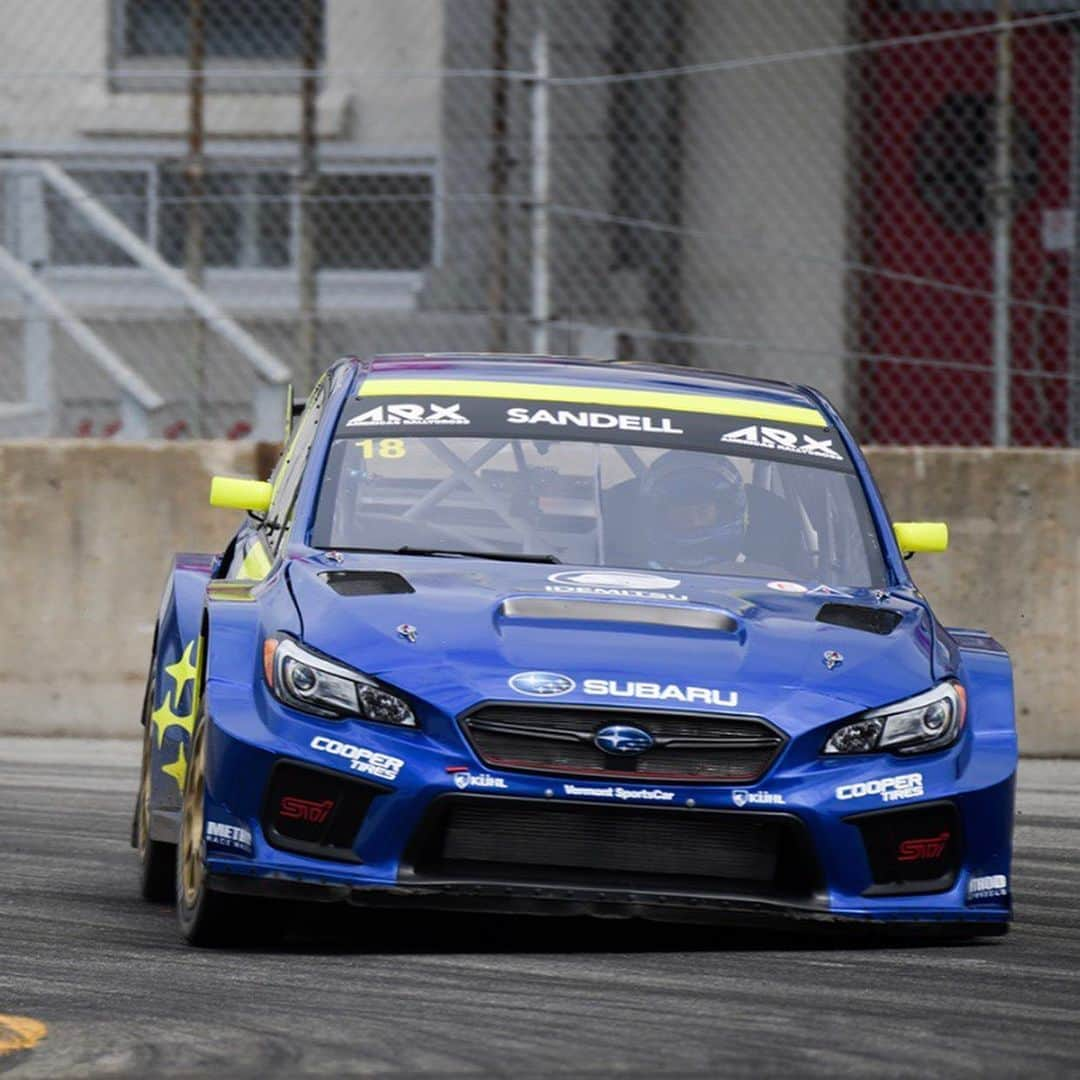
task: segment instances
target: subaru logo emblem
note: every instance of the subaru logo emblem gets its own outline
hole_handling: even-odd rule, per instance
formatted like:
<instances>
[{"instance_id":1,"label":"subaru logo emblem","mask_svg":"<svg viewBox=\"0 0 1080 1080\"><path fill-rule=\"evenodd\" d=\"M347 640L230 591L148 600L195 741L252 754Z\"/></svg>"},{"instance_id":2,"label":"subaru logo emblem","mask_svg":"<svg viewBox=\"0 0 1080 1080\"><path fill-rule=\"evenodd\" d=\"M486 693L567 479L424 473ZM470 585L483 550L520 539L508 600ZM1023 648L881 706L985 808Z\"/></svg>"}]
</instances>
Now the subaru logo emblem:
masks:
<instances>
[{"instance_id":1,"label":"subaru logo emblem","mask_svg":"<svg viewBox=\"0 0 1080 1080\"><path fill-rule=\"evenodd\" d=\"M636 727L621 725L612 725L599 730L594 737L594 744L605 753L618 755L643 753L654 745L654 739L648 732Z\"/></svg>"},{"instance_id":2,"label":"subaru logo emblem","mask_svg":"<svg viewBox=\"0 0 1080 1080\"><path fill-rule=\"evenodd\" d=\"M519 672L508 680L509 686L518 693L529 696L544 697L551 697L564 695L572 691L576 685L573 679L561 674L541 671Z\"/></svg>"}]
</instances>

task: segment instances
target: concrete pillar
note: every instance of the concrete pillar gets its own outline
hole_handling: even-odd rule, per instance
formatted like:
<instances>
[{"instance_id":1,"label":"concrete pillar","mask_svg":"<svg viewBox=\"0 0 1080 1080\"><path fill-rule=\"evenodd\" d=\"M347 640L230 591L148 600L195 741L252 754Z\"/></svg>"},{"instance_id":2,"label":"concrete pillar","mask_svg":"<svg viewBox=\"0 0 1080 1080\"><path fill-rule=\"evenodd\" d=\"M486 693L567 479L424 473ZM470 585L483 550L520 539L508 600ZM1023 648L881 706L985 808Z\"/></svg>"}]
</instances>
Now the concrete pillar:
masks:
<instances>
[{"instance_id":1,"label":"concrete pillar","mask_svg":"<svg viewBox=\"0 0 1080 1080\"><path fill-rule=\"evenodd\" d=\"M695 363L815 385L843 408L844 274L837 264L845 255L847 143L845 109L846 62L841 56L778 62L684 77L683 150L683 227L702 232L684 245L683 300L691 333L733 339L750 344L696 347ZM812 3L770 0L734 4L687 0L685 64L691 65L726 58L766 56L845 41L847 0L816 0Z\"/></svg>"}]
</instances>

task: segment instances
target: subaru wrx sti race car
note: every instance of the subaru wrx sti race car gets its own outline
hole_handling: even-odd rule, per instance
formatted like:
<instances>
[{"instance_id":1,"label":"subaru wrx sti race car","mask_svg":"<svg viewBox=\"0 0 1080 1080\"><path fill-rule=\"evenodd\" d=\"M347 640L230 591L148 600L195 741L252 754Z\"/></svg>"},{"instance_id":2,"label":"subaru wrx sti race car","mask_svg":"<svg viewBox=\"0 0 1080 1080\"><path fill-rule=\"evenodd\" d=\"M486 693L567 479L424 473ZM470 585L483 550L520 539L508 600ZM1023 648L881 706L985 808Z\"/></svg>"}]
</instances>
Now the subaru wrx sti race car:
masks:
<instances>
[{"instance_id":1,"label":"subaru wrx sti race car","mask_svg":"<svg viewBox=\"0 0 1080 1080\"><path fill-rule=\"evenodd\" d=\"M943 523L891 523L860 450L830 404L813 389L681 369L541 358L444 355L344 359L316 385L269 482L216 478L211 501L249 514L223 554L178 555L160 606L144 710L144 760L133 830L145 897L176 896L181 932L194 943L231 940L264 897L312 898L361 905L645 917L654 919L1003 933L1007 928L1016 747L1009 657L985 631L943 628L907 572L905 554L945 549Z\"/></svg>"}]
</instances>

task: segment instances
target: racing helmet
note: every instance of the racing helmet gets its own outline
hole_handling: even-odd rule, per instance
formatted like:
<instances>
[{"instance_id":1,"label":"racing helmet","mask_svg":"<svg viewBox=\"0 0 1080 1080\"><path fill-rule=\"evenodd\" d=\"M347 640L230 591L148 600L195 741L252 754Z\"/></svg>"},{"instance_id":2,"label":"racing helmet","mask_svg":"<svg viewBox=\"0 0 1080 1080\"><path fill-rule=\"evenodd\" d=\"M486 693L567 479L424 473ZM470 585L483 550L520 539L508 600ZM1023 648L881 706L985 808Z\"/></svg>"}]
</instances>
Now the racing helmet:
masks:
<instances>
[{"instance_id":1,"label":"racing helmet","mask_svg":"<svg viewBox=\"0 0 1080 1080\"><path fill-rule=\"evenodd\" d=\"M748 501L743 481L736 467L725 456L674 450L665 453L654 461L642 481L640 495L643 531L649 557L663 567L692 569L731 560L740 553L748 522Z\"/></svg>"}]
</instances>

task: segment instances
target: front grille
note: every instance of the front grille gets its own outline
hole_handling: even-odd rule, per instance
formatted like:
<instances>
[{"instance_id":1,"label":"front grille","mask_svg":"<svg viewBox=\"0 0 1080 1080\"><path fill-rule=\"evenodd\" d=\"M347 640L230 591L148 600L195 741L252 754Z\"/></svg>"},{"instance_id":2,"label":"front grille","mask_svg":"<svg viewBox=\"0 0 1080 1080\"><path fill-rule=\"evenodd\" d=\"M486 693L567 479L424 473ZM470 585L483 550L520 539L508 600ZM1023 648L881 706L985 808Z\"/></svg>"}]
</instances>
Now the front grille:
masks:
<instances>
[{"instance_id":1,"label":"front grille","mask_svg":"<svg viewBox=\"0 0 1080 1080\"><path fill-rule=\"evenodd\" d=\"M476 796L450 796L439 801L420 830L413 861L417 876L449 876L527 884L550 884L694 890L705 892L751 891L757 894L810 895L816 884L816 868L802 824L786 814L646 808L617 805L569 805L544 801Z\"/></svg>"},{"instance_id":2,"label":"front grille","mask_svg":"<svg viewBox=\"0 0 1080 1080\"><path fill-rule=\"evenodd\" d=\"M647 780L748 784L760 778L772 764L783 745L783 737L761 719L690 713L651 712L603 707L584 708L570 706L501 704L484 706L463 718L462 728L476 753L489 767L561 774ZM655 742L650 749L634 755L606 753L593 742L596 733L611 725L627 725L646 731Z\"/></svg>"}]
</instances>

